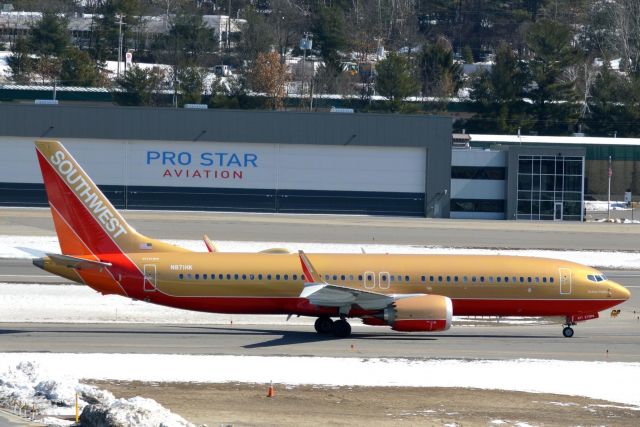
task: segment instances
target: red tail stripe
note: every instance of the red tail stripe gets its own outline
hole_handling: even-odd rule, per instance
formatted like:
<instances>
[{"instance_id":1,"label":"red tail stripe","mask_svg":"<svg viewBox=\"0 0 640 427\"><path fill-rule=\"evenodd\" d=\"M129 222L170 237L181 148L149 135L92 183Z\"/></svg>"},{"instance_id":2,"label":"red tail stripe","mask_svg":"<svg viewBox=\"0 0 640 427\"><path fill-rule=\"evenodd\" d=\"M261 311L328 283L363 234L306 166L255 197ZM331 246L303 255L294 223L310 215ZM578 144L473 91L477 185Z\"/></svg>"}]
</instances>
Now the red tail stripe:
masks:
<instances>
[{"instance_id":1,"label":"red tail stripe","mask_svg":"<svg viewBox=\"0 0 640 427\"><path fill-rule=\"evenodd\" d=\"M55 171L49 163L38 150L36 150L44 181L47 194L49 201L71 227L82 241L88 246L93 253L98 254L123 253L120 249L113 241L100 224L80 201L72 190Z\"/></svg>"}]
</instances>

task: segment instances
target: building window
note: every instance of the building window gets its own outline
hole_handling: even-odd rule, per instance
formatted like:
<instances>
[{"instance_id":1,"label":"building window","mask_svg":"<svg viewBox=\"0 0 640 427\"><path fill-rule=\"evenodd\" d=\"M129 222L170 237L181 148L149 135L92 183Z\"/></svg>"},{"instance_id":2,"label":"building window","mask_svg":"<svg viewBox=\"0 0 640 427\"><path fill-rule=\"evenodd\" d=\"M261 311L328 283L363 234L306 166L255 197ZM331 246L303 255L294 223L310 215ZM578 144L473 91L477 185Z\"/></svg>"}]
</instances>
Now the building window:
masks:
<instances>
[{"instance_id":1,"label":"building window","mask_svg":"<svg viewBox=\"0 0 640 427\"><path fill-rule=\"evenodd\" d=\"M465 166L451 166L451 178L454 179L488 180L505 180L506 175L506 171L504 167L487 167Z\"/></svg>"},{"instance_id":2,"label":"building window","mask_svg":"<svg viewBox=\"0 0 640 427\"><path fill-rule=\"evenodd\" d=\"M505 210L505 200L466 199L451 199L450 204L450 210L453 212L490 212L503 213Z\"/></svg>"}]
</instances>

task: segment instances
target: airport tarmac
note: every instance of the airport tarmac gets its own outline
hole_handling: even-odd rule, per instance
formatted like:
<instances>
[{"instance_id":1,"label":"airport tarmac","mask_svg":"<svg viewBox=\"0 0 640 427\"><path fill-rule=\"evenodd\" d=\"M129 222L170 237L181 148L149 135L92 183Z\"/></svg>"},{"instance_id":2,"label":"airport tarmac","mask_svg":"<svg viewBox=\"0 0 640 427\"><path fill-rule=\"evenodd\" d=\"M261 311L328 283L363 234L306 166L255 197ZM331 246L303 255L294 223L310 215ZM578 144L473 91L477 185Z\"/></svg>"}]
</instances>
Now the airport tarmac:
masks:
<instances>
[{"instance_id":1,"label":"airport tarmac","mask_svg":"<svg viewBox=\"0 0 640 427\"><path fill-rule=\"evenodd\" d=\"M0 352L156 353L373 357L514 359L523 358L600 361L638 362L640 357L640 271L605 271L612 279L630 287L632 298L619 307L623 311L614 319L605 311L599 319L577 325L572 339L562 338L560 325L509 325L505 323L479 326L456 326L441 334L410 334L393 332L387 328L358 327L354 319L354 334L346 340L319 336L308 326L201 325L4 323L0 325ZM152 237L171 239L199 239L205 233L215 240L404 244L455 247L638 251L640 244L640 226L636 224L447 220L353 216L240 214L232 213L127 211L123 214L139 231ZM0 208L0 234L33 236L54 235L49 209L24 209ZM64 281L34 268L29 260L1 259L0 264L0 282L33 283L60 283ZM329 412L339 414L339 408L361 407L365 413L381 404L365 405L371 395L360 402L347 388L336 391L320 389L319 396L339 396L341 407L327 401L319 402L319 418L342 426L339 415L322 419ZM580 417L557 408L560 415L546 420L537 415L544 412L544 406L534 407L541 395L530 395L519 404L528 422L563 425ZM493 415L504 409L503 401L491 401L486 391L476 390L468 400L472 402L487 402L488 406L476 410L473 421L467 419L465 425L487 425ZM123 384L118 395L133 394L155 397L154 390L163 390L157 385ZM179 392L179 401L187 402L201 395L211 396L193 386L187 386ZM444 419L422 418L419 411L404 421L429 425L443 425ZM603 422L612 425L635 425L635 412L624 415L605 415L621 422ZM281 405L268 421L252 425L273 425L292 409ZM201 410L197 406L190 409L176 407L177 412L191 419L200 421ZM444 388L443 401L437 404L449 412L448 393L463 393ZM224 407L224 396L217 401L207 400L211 412ZM368 420L378 419L382 425L396 425L403 417L381 420L372 416ZM176 401L176 390L167 390L167 402ZM447 420L460 421L465 417L452 413ZM245 412L244 407L229 415L238 417ZM427 395L436 395L435 391L419 390ZM350 420L365 420L362 414ZM400 390L392 394L399 396L406 392Z\"/></svg>"},{"instance_id":2,"label":"airport tarmac","mask_svg":"<svg viewBox=\"0 0 640 427\"><path fill-rule=\"evenodd\" d=\"M543 249L603 250L636 251L640 250L640 224L597 223L593 222L511 221L431 219L411 217L384 217L362 216L264 214L242 213L129 211L123 211L125 218L140 232L154 238L177 239L200 239L205 233L213 240L266 241L277 242L361 243L420 245L455 247ZM54 235L54 229L49 209L0 208L0 235Z\"/></svg>"}]
</instances>

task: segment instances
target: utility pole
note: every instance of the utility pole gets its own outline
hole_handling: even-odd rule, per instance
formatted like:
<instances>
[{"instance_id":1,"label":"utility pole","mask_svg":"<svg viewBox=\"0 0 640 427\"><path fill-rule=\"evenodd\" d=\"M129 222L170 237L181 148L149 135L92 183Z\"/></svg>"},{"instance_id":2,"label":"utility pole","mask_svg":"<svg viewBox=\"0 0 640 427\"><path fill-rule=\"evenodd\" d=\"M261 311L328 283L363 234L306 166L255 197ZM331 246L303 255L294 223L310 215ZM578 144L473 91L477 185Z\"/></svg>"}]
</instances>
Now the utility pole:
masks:
<instances>
[{"instance_id":1,"label":"utility pole","mask_svg":"<svg viewBox=\"0 0 640 427\"><path fill-rule=\"evenodd\" d=\"M122 27L124 24L122 19L123 17L121 14L117 16L119 20L117 22L119 25L119 32L118 39L119 43L118 50L117 76L118 78L120 75L120 65L122 58L123 43L122 34Z\"/></svg>"},{"instance_id":2,"label":"utility pole","mask_svg":"<svg viewBox=\"0 0 640 427\"><path fill-rule=\"evenodd\" d=\"M611 188L612 168L612 159L610 155L609 157L608 172L608 206L607 213L609 222L611 219Z\"/></svg>"}]
</instances>

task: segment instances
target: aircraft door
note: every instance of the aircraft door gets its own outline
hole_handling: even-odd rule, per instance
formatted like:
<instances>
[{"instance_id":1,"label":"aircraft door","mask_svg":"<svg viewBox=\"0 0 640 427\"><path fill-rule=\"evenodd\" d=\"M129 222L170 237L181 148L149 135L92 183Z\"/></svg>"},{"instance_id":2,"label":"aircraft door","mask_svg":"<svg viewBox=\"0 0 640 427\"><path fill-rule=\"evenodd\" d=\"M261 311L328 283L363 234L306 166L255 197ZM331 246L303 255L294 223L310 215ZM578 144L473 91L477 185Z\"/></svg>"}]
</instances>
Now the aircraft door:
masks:
<instances>
[{"instance_id":1,"label":"aircraft door","mask_svg":"<svg viewBox=\"0 0 640 427\"><path fill-rule=\"evenodd\" d=\"M157 276L156 271L156 264L145 264L143 269L144 271L144 277L143 288L145 292L152 292L156 291L156 280Z\"/></svg>"},{"instance_id":2,"label":"aircraft door","mask_svg":"<svg viewBox=\"0 0 640 427\"><path fill-rule=\"evenodd\" d=\"M565 295L571 294L571 270L567 268L559 268L560 286L560 294Z\"/></svg>"},{"instance_id":3,"label":"aircraft door","mask_svg":"<svg viewBox=\"0 0 640 427\"><path fill-rule=\"evenodd\" d=\"M390 283L389 273L387 272L380 272L379 275L379 288L382 289L389 289Z\"/></svg>"},{"instance_id":4,"label":"aircraft door","mask_svg":"<svg viewBox=\"0 0 640 427\"><path fill-rule=\"evenodd\" d=\"M376 283L376 276L374 272L370 271L366 271L364 274L363 278L364 286L366 289L372 289L375 287Z\"/></svg>"}]
</instances>

